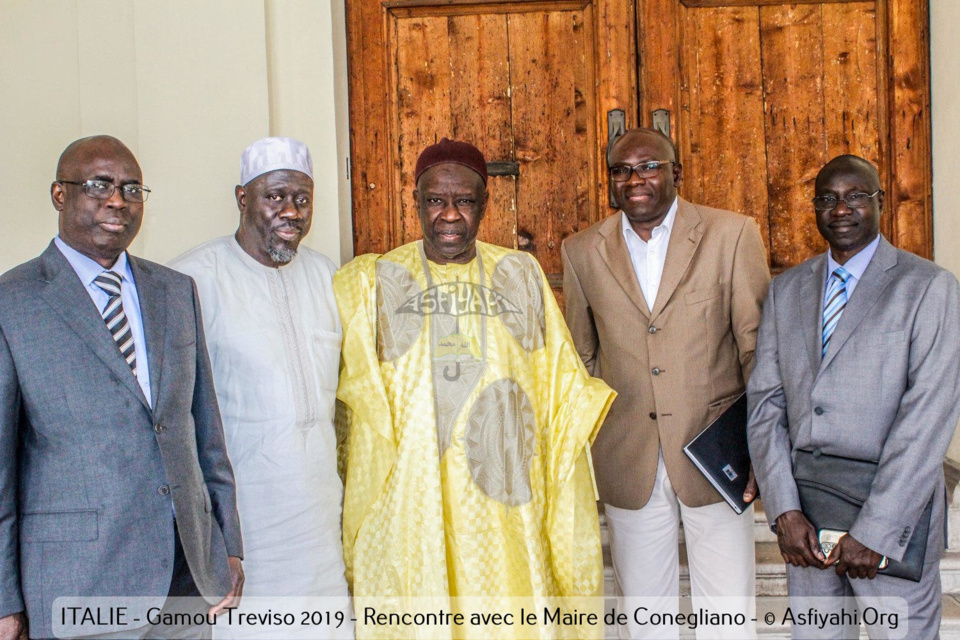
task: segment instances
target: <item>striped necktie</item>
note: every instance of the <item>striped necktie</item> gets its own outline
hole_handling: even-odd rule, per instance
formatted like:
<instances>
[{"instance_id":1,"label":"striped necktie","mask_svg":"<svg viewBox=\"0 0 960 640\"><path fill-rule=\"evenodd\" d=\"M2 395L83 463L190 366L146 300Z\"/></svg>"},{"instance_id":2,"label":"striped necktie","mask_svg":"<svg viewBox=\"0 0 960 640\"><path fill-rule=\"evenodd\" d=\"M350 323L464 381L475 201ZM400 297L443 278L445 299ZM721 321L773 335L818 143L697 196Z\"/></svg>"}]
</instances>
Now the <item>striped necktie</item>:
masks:
<instances>
[{"instance_id":1,"label":"striped necktie","mask_svg":"<svg viewBox=\"0 0 960 640\"><path fill-rule=\"evenodd\" d=\"M825 356L830 340L844 310L847 300L846 283L850 276L849 272L842 267L838 267L831 276L826 295L826 301L823 312L822 349L822 357Z\"/></svg>"},{"instance_id":2,"label":"striped necktie","mask_svg":"<svg viewBox=\"0 0 960 640\"><path fill-rule=\"evenodd\" d=\"M95 278L94 283L108 295L109 299L102 315L107 327L118 346L121 354L130 367L136 377L137 372L135 347L131 328L123 309L121 295L121 285L122 279L120 275L112 271L105 271Z\"/></svg>"}]
</instances>

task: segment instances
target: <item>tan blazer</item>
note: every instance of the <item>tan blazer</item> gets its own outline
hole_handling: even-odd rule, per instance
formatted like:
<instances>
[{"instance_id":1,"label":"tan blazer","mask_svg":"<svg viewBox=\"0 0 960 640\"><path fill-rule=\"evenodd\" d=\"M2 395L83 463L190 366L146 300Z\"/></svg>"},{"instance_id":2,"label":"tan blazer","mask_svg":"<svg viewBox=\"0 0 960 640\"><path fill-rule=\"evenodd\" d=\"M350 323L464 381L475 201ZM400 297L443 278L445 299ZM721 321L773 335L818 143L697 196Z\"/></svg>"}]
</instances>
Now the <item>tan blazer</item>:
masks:
<instances>
[{"instance_id":1,"label":"tan blazer","mask_svg":"<svg viewBox=\"0 0 960 640\"><path fill-rule=\"evenodd\" d=\"M622 230L620 212L565 240L562 248L566 318L579 353L591 375L601 378L619 393L592 448L601 501L620 508L639 509L649 501L656 476L658 449L662 447L666 469L677 495L685 505L696 507L719 502L721 497L683 453L683 447L721 412L729 400L743 392L752 365L762 305L770 278L764 245L757 225L751 218L731 212L695 205L680 199L654 309L649 311L632 265Z\"/></svg>"}]
</instances>

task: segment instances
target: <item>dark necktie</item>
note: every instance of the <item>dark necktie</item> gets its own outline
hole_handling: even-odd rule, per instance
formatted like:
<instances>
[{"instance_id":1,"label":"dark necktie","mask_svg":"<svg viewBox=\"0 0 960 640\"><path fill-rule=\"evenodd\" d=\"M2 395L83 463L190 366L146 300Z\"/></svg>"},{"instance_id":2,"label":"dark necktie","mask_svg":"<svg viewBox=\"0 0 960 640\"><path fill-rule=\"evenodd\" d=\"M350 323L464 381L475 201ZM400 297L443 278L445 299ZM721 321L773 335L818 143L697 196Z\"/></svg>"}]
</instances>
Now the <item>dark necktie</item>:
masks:
<instances>
[{"instance_id":1,"label":"dark necktie","mask_svg":"<svg viewBox=\"0 0 960 640\"><path fill-rule=\"evenodd\" d=\"M102 315L107 327L117 344L121 354L130 367L136 377L137 372L135 347L131 328L123 309L121 294L121 285L122 279L120 275L112 271L105 271L94 279L94 283L110 296Z\"/></svg>"}]
</instances>

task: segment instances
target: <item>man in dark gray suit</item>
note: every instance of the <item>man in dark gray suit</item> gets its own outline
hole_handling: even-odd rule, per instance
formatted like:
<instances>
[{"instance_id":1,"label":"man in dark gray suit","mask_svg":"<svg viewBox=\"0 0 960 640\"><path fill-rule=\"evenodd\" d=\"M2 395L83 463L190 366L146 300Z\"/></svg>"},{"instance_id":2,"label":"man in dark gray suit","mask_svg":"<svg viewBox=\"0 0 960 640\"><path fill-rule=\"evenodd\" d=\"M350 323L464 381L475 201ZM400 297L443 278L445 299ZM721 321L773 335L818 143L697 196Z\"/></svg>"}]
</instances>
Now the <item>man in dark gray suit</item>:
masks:
<instances>
[{"instance_id":1,"label":"man in dark gray suit","mask_svg":"<svg viewBox=\"0 0 960 640\"><path fill-rule=\"evenodd\" d=\"M877 171L866 159L842 155L828 163L817 176L813 201L819 231L828 242L831 250L783 273L770 285L759 332L754 371L748 385L750 408L749 445L767 516L774 527L787 568L788 590L795 603L806 597L904 598L909 611L909 639L938 638L941 607L939 564L944 546L945 495L942 462L960 413L960 287L955 276L928 261L891 246L878 232L884 197ZM869 495L852 525L827 556L820 547L817 531L802 511L796 477L801 454L804 460L837 457L878 463ZM928 504L932 505L921 577L919 583L877 572L883 558L901 561ZM840 624L821 629L794 627L794 637L859 638L858 625ZM829 484L838 480L831 478L811 478ZM820 601L820 611L832 601Z\"/></svg>"},{"instance_id":2,"label":"man in dark gray suit","mask_svg":"<svg viewBox=\"0 0 960 640\"><path fill-rule=\"evenodd\" d=\"M77 140L62 153L50 194L59 215L59 234L42 255L0 276L0 639L16 638L28 625L30 637L52 637L53 600L63 596L140 596L154 598L160 607L171 596L202 596L217 612L236 603L243 589L242 548L232 469L227 456L195 288L190 277L125 253L141 224L146 189L135 156L116 138L99 136ZM78 630L78 635L118 633L138 638L157 631L126 620L128 626L106 625ZM208 629L186 629L186 635L208 633Z\"/></svg>"}]
</instances>

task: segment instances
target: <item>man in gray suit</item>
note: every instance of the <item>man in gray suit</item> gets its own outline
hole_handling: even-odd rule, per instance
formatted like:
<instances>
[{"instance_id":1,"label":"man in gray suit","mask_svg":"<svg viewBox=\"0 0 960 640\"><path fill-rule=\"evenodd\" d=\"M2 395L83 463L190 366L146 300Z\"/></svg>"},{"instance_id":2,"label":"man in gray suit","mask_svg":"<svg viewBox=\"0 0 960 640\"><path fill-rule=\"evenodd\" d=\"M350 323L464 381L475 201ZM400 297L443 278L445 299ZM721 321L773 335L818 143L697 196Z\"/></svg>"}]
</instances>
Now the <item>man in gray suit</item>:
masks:
<instances>
[{"instance_id":1,"label":"man in gray suit","mask_svg":"<svg viewBox=\"0 0 960 640\"><path fill-rule=\"evenodd\" d=\"M116 138L98 136L75 141L62 153L50 194L59 215L59 233L42 255L0 276L0 497L0 639L17 638L28 625L30 637L52 637L53 601L62 596L139 596L153 598L160 607L173 596L202 596L217 612L236 603L242 590L241 540L233 474L227 455L193 280L168 268L128 255L126 249L139 230L147 188L142 185L141 170L132 153ZM127 626L112 624L77 629L76 635L120 633L123 637L141 637L158 631L127 620ZM189 635L209 632L208 628L179 630Z\"/></svg>"},{"instance_id":2,"label":"man in gray suit","mask_svg":"<svg viewBox=\"0 0 960 640\"><path fill-rule=\"evenodd\" d=\"M794 603L807 596L872 598L894 596L905 599L909 612L909 639L938 638L941 608L939 562L944 546L945 495L942 462L960 413L960 286L953 275L930 262L891 246L878 232L884 197L877 171L866 159L847 155L832 160L817 174L814 203L818 229L830 245L829 251L783 273L770 286L759 333L753 374L748 385L750 408L749 445L767 516L775 531L787 567L788 589ZM879 462L868 497L848 533L826 556L819 546L817 532L801 510L793 463L799 452ZM918 583L877 572L883 557L899 562L930 500L933 504L922 575ZM859 637L857 628L829 625L824 631L794 627L794 637Z\"/></svg>"}]
</instances>

